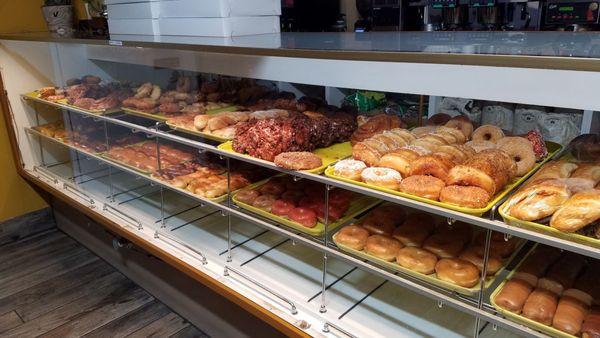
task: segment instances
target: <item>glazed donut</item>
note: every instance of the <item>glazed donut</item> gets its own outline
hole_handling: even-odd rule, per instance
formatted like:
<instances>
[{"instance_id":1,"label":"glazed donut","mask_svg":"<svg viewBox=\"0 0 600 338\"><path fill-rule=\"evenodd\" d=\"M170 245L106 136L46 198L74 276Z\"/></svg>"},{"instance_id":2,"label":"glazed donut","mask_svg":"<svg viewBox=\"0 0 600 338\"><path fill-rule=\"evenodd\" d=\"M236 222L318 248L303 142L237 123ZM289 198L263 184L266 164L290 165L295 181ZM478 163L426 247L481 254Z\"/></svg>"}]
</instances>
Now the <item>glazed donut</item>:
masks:
<instances>
[{"instance_id":1,"label":"glazed donut","mask_svg":"<svg viewBox=\"0 0 600 338\"><path fill-rule=\"evenodd\" d=\"M277 155L274 159L274 163L278 166L286 169L297 170L308 170L317 168L323 165L322 159L318 156L310 152L285 152Z\"/></svg>"},{"instance_id":2,"label":"glazed donut","mask_svg":"<svg viewBox=\"0 0 600 338\"><path fill-rule=\"evenodd\" d=\"M362 142L359 142L352 147L352 154L354 159L360 161L364 162L368 166L374 166L378 165L379 161L383 154L382 154L376 149Z\"/></svg>"},{"instance_id":3,"label":"glazed donut","mask_svg":"<svg viewBox=\"0 0 600 338\"><path fill-rule=\"evenodd\" d=\"M436 132L445 133L451 134L455 139L455 143L459 144L463 144L465 143L467 139L464 133L459 130L458 129L446 126L439 126L436 130Z\"/></svg>"},{"instance_id":4,"label":"glazed donut","mask_svg":"<svg viewBox=\"0 0 600 338\"><path fill-rule=\"evenodd\" d=\"M411 130L411 133L417 138L423 137L424 136L436 130L436 126L423 126L421 127L417 127Z\"/></svg>"},{"instance_id":5,"label":"glazed donut","mask_svg":"<svg viewBox=\"0 0 600 338\"><path fill-rule=\"evenodd\" d=\"M466 117L461 115L453 117L450 121L448 121L445 125L445 126L451 128L459 130L465 137L465 139L469 139L471 136L473 132L473 125L470 120Z\"/></svg>"},{"instance_id":6,"label":"glazed donut","mask_svg":"<svg viewBox=\"0 0 600 338\"><path fill-rule=\"evenodd\" d=\"M475 246L467 249L460 254L459 258L472 263L478 268L480 272L484 272L483 271L484 247L479 246ZM490 252L488 259L486 274L488 276L494 275L502 268L503 264L501 259Z\"/></svg>"},{"instance_id":7,"label":"glazed donut","mask_svg":"<svg viewBox=\"0 0 600 338\"><path fill-rule=\"evenodd\" d=\"M388 138L395 143L396 147L395 146L396 149L406 145L408 145L411 140L412 139L407 139L401 136L400 134L392 132L388 130L385 130L381 135Z\"/></svg>"},{"instance_id":8,"label":"glazed donut","mask_svg":"<svg viewBox=\"0 0 600 338\"><path fill-rule=\"evenodd\" d=\"M423 248L435 254L440 258L447 258L456 257L463 250L464 244L462 240L459 236L453 235L446 233L438 233L433 235L426 239L423 245Z\"/></svg>"},{"instance_id":9,"label":"glazed donut","mask_svg":"<svg viewBox=\"0 0 600 338\"><path fill-rule=\"evenodd\" d=\"M476 285L480 279L480 274L478 268L473 263L460 259L445 258L438 261L435 267L436 275L438 279L450 282L463 287L470 288Z\"/></svg>"},{"instance_id":10,"label":"glazed donut","mask_svg":"<svg viewBox=\"0 0 600 338\"><path fill-rule=\"evenodd\" d=\"M377 138L373 137L370 138L362 142L364 144L376 150L382 155L392 151L394 149L392 145L389 145Z\"/></svg>"},{"instance_id":11,"label":"glazed donut","mask_svg":"<svg viewBox=\"0 0 600 338\"><path fill-rule=\"evenodd\" d=\"M353 225L349 225L344 227L339 231L335 235L335 241L351 248L355 250L363 250L367 239L369 236L369 232L361 226Z\"/></svg>"},{"instance_id":12,"label":"glazed donut","mask_svg":"<svg viewBox=\"0 0 600 338\"><path fill-rule=\"evenodd\" d=\"M400 250L403 246L400 242L392 238L386 236L380 235L372 235L367 238L364 249L365 253L369 254L390 262L395 260Z\"/></svg>"},{"instance_id":13,"label":"glazed donut","mask_svg":"<svg viewBox=\"0 0 600 338\"><path fill-rule=\"evenodd\" d=\"M466 144L458 144L454 146L462 151L467 157L468 158L470 158L474 156L477 152L470 146Z\"/></svg>"},{"instance_id":14,"label":"glazed donut","mask_svg":"<svg viewBox=\"0 0 600 338\"><path fill-rule=\"evenodd\" d=\"M433 152L428 149L420 146L414 145L409 145L400 149L399 151L404 150L409 150L419 155L419 156L423 156L433 154L431 153Z\"/></svg>"},{"instance_id":15,"label":"glazed donut","mask_svg":"<svg viewBox=\"0 0 600 338\"><path fill-rule=\"evenodd\" d=\"M429 155L430 156L423 156L412 162L410 166L409 176L418 175L428 175L433 176L443 181L447 180L450 169L455 165L451 162L446 159Z\"/></svg>"},{"instance_id":16,"label":"glazed donut","mask_svg":"<svg viewBox=\"0 0 600 338\"><path fill-rule=\"evenodd\" d=\"M381 134L377 134L371 138L381 142L383 142L387 147L389 152L408 144L408 142L396 135L392 136L391 137L383 133Z\"/></svg>"},{"instance_id":17,"label":"glazed donut","mask_svg":"<svg viewBox=\"0 0 600 338\"><path fill-rule=\"evenodd\" d=\"M396 226L394 221L390 219L380 219L373 217L367 217L359 224L371 234L376 235L382 235L391 236Z\"/></svg>"},{"instance_id":18,"label":"glazed donut","mask_svg":"<svg viewBox=\"0 0 600 338\"><path fill-rule=\"evenodd\" d=\"M499 140L505 136L501 128L493 125L482 125L473 132L472 139L474 141L489 141L495 143Z\"/></svg>"},{"instance_id":19,"label":"glazed donut","mask_svg":"<svg viewBox=\"0 0 600 338\"><path fill-rule=\"evenodd\" d=\"M465 143L466 145L471 147L476 153L483 151L483 150L492 149L496 148L496 144L490 141L470 141Z\"/></svg>"},{"instance_id":20,"label":"glazed donut","mask_svg":"<svg viewBox=\"0 0 600 338\"><path fill-rule=\"evenodd\" d=\"M257 189L260 193L264 195L279 196L286 190L284 184L275 180L272 179L268 181L268 182L261 186Z\"/></svg>"},{"instance_id":21,"label":"glazed donut","mask_svg":"<svg viewBox=\"0 0 600 338\"><path fill-rule=\"evenodd\" d=\"M439 200L442 202L469 208L481 208L485 207L491 198L488 192L485 190L475 186L467 186L449 185L441 189Z\"/></svg>"},{"instance_id":22,"label":"glazed donut","mask_svg":"<svg viewBox=\"0 0 600 338\"><path fill-rule=\"evenodd\" d=\"M402 177L399 172L395 170L387 168L379 167L371 167L362 171L361 176L362 181L369 184L393 190L398 190Z\"/></svg>"},{"instance_id":23,"label":"glazed donut","mask_svg":"<svg viewBox=\"0 0 600 338\"><path fill-rule=\"evenodd\" d=\"M270 212L272 207L273 202L275 201L275 197L271 195L262 195L258 197L257 197L252 204L254 207Z\"/></svg>"},{"instance_id":24,"label":"glazed donut","mask_svg":"<svg viewBox=\"0 0 600 338\"><path fill-rule=\"evenodd\" d=\"M246 189L240 191L235 195L235 199L240 202L247 204L252 205L256 199L260 196L259 192L255 190Z\"/></svg>"},{"instance_id":25,"label":"glazed donut","mask_svg":"<svg viewBox=\"0 0 600 338\"><path fill-rule=\"evenodd\" d=\"M431 152L435 152L437 149L441 144L431 140L431 139L418 138L410 142L411 147L412 146L418 146L426 149Z\"/></svg>"},{"instance_id":26,"label":"glazed donut","mask_svg":"<svg viewBox=\"0 0 600 338\"><path fill-rule=\"evenodd\" d=\"M402 225L394 230L392 237L400 241L403 245L407 246L411 246L420 247L427 238L431 234L432 230L425 226L411 225Z\"/></svg>"},{"instance_id":27,"label":"glazed donut","mask_svg":"<svg viewBox=\"0 0 600 338\"><path fill-rule=\"evenodd\" d=\"M396 258L397 263L403 267L424 274L428 275L434 273L436 264L438 260L437 256L430 252L426 250L420 248L414 247L406 247L401 249L400 250Z\"/></svg>"},{"instance_id":28,"label":"glazed donut","mask_svg":"<svg viewBox=\"0 0 600 338\"><path fill-rule=\"evenodd\" d=\"M493 231L490 244L490 252L499 257L505 258L511 255L515 250L517 246L519 240L515 237L505 240L503 233ZM481 247L485 246L486 234L485 232L481 232L475 239L474 244Z\"/></svg>"},{"instance_id":29,"label":"glazed donut","mask_svg":"<svg viewBox=\"0 0 600 338\"><path fill-rule=\"evenodd\" d=\"M439 145L445 145L450 144L446 141L447 140L438 134L435 134L434 132L429 134L428 134L420 138L420 140L425 140L431 143Z\"/></svg>"},{"instance_id":30,"label":"glazed donut","mask_svg":"<svg viewBox=\"0 0 600 338\"><path fill-rule=\"evenodd\" d=\"M468 156L461 148L456 145L444 145L439 147L433 156L440 156L446 158L454 163L458 164L462 163L467 160Z\"/></svg>"},{"instance_id":31,"label":"glazed donut","mask_svg":"<svg viewBox=\"0 0 600 338\"><path fill-rule=\"evenodd\" d=\"M495 194L497 185L494 179L484 171L467 165L458 165L450 169L447 175L445 182L448 186L456 185L478 187L486 191L490 197Z\"/></svg>"},{"instance_id":32,"label":"glazed donut","mask_svg":"<svg viewBox=\"0 0 600 338\"><path fill-rule=\"evenodd\" d=\"M379 166L396 170L400 173L403 178L409 175L410 163L418 158L420 156L412 150L404 149L397 150L398 151L384 155L379 162Z\"/></svg>"},{"instance_id":33,"label":"glazed donut","mask_svg":"<svg viewBox=\"0 0 600 338\"><path fill-rule=\"evenodd\" d=\"M367 168L366 164L364 162L351 159L345 159L347 160L342 160L336 163L334 167L334 175L342 177L353 180L360 181L361 179L361 174L363 170Z\"/></svg>"},{"instance_id":34,"label":"glazed donut","mask_svg":"<svg viewBox=\"0 0 600 338\"><path fill-rule=\"evenodd\" d=\"M444 140L446 144L456 144L458 140L457 139L452 133L449 133L444 131L440 131L438 127L435 132L431 133L429 136L439 137L443 139Z\"/></svg>"},{"instance_id":35,"label":"glazed donut","mask_svg":"<svg viewBox=\"0 0 600 338\"><path fill-rule=\"evenodd\" d=\"M462 222L458 221L450 225L444 224L438 228L438 233L444 235L450 236L455 238L462 242L465 245L469 243L473 238L473 227L469 224Z\"/></svg>"},{"instance_id":36,"label":"glazed donut","mask_svg":"<svg viewBox=\"0 0 600 338\"><path fill-rule=\"evenodd\" d=\"M415 135L414 135L409 131L405 129L401 128L395 128L390 130L384 131L384 134L393 134L398 136L405 140L407 144L411 142L412 140L416 139Z\"/></svg>"},{"instance_id":37,"label":"glazed donut","mask_svg":"<svg viewBox=\"0 0 600 338\"><path fill-rule=\"evenodd\" d=\"M400 183L400 191L402 192L421 197L438 201L440 192L445 185L444 181L440 179L433 176L423 175L414 175L406 178Z\"/></svg>"},{"instance_id":38,"label":"glazed donut","mask_svg":"<svg viewBox=\"0 0 600 338\"><path fill-rule=\"evenodd\" d=\"M446 123L452 118L450 115L443 113L438 113L436 114L431 116L427 121L427 125L429 126L433 126L442 125Z\"/></svg>"},{"instance_id":39,"label":"glazed donut","mask_svg":"<svg viewBox=\"0 0 600 338\"><path fill-rule=\"evenodd\" d=\"M379 206L374 209L369 213L368 218L372 218L380 220L384 219L388 219L393 221L394 226L398 226L405 222L406 217L406 213L402 207L398 205L390 203L386 203Z\"/></svg>"},{"instance_id":40,"label":"glazed donut","mask_svg":"<svg viewBox=\"0 0 600 338\"><path fill-rule=\"evenodd\" d=\"M536 161L535 153L531 144L527 139L520 137L505 137L497 142L497 147L509 155L516 163L517 167L516 172L516 176L523 176L534 168Z\"/></svg>"}]
</instances>

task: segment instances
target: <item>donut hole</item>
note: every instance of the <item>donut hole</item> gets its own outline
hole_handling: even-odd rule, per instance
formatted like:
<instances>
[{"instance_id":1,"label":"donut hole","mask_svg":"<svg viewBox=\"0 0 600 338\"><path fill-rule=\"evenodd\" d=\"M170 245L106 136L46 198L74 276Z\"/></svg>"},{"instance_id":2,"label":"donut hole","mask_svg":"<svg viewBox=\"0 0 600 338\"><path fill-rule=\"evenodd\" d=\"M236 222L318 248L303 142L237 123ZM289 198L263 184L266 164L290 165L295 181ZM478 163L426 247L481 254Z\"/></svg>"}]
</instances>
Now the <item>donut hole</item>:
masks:
<instances>
[{"instance_id":1,"label":"donut hole","mask_svg":"<svg viewBox=\"0 0 600 338\"><path fill-rule=\"evenodd\" d=\"M483 136L484 140L488 141L492 139L492 135L490 134L484 134Z\"/></svg>"}]
</instances>

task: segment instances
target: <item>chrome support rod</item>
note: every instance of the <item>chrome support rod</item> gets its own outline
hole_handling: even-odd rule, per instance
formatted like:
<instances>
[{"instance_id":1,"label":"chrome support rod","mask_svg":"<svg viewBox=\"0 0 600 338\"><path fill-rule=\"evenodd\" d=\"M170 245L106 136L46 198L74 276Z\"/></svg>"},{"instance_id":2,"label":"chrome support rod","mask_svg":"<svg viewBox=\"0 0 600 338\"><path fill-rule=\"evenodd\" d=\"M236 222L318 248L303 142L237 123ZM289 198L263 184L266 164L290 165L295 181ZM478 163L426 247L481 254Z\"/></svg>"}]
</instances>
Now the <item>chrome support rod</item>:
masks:
<instances>
[{"instance_id":1,"label":"chrome support rod","mask_svg":"<svg viewBox=\"0 0 600 338\"><path fill-rule=\"evenodd\" d=\"M141 222L128 215L125 214L119 210L105 203L103 206L103 211L105 211L135 226L139 231L143 230L143 226Z\"/></svg>"},{"instance_id":2,"label":"chrome support rod","mask_svg":"<svg viewBox=\"0 0 600 338\"><path fill-rule=\"evenodd\" d=\"M478 298L477 308L481 310L483 308L483 304L484 300L483 299L485 291L485 282L487 277L487 273L489 257L489 253L491 246L492 230L488 229L486 232L486 237L485 242L483 262L482 270L481 274L480 287ZM478 338L480 333L479 329L481 320L478 316L475 319L475 324L473 336Z\"/></svg>"},{"instance_id":3,"label":"chrome support rod","mask_svg":"<svg viewBox=\"0 0 600 338\"><path fill-rule=\"evenodd\" d=\"M63 189L67 190L76 195L87 202L90 206L90 208L94 208L94 204L95 204L94 200L87 194L81 191L75 186L72 185L65 182L63 184Z\"/></svg>"},{"instance_id":4,"label":"chrome support rod","mask_svg":"<svg viewBox=\"0 0 600 338\"><path fill-rule=\"evenodd\" d=\"M231 213L227 212L227 255L226 259L227 263L232 262L232 224ZM232 198L231 191L231 170L230 159L226 157L227 175L227 205L228 209L231 209L231 202Z\"/></svg>"},{"instance_id":5,"label":"chrome support rod","mask_svg":"<svg viewBox=\"0 0 600 338\"><path fill-rule=\"evenodd\" d=\"M323 327L322 331L326 333L330 333L332 328L341 333L345 335L350 338L359 338L338 326L330 322L326 322Z\"/></svg>"},{"instance_id":6,"label":"chrome support rod","mask_svg":"<svg viewBox=\"0 0 600 338\"><path fill-rule=\"evenodd\" d=\"M163 240L162 237L169 239L169 240L178 244L200 256L202 265L204 265L208 264L207 258L206 257L203 253L191 246L175 237L168 234L164 232L160 232L160 234L157 230L155 233L155 238L159 238L160 239L164 242L173 246L173 244Z\"/></svg>"},{"instance_id":7,"label":"chrome support rod","mask_svg":"<svg viewBox=\"0 0 600 338\"><path fill-rule=\"evenodd\" d=\"M112 174L112 167L110 166L108 167L109 187L109 191L110 197L109 201L113 203L115 202L114 192L114 188ZM104 126L105 142L106 151L108 152L110 149L109 139L108 132L108 126L107 121L103 121Z\"/></svg>"},{"instance_id":8,"label":"chrome support rod","mask_svg":"<svg viewBox=\"0 0 600 338\"><path fill-rule=\"evenodd\" d=\"M54 175L49 172L44 168L39 166L33 166L33 171L37 173L38 175L38 177L43 177L48 180L54 183L54 184L58 184L58 180Z\"/></svg>"},{"instance_id":9,"label":"chrome support rod","mask_svg":"<svg viewBox=\"0 0 600 338\"><path fill-rule=\"evenodd\" d=\"M230 276L230 272L232 272L248 281L266 291L289 305L290 305L290 309L292 316L298 313L295 303L268 287L239 271L228 266L225 266L224 272L224 276Z\"/></svg>"},{"instance_id":10,"label":"chrome support rod","mask_svg":"<svg viewBox=\"0 0 600 338\"><path fill-rule=\"evenodd\" d=\"M327 271L327 259L328 261L327 253L323 253L322 277L321 302L319 311L324 314L327 310L326 303L326 297L327 285L326 281ZM328 235L329 215L329 193L331 189L331 186L325 185L325 205L324 228L325 228L323 241L325 246L328 246L328 241L329 233Z\"/></svg>"}]
</instances>

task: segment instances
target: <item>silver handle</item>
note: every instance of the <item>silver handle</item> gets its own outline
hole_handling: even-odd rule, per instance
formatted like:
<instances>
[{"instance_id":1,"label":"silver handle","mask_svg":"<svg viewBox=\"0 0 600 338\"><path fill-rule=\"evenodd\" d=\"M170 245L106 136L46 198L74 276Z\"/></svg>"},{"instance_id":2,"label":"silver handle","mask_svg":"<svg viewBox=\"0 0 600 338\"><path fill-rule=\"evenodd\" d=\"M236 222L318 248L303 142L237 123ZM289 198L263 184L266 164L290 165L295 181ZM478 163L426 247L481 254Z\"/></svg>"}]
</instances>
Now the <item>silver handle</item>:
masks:
<instances>
[{"instance_id":1,"label":"silver handle","mask_svg":"<svg viewBox=\"0 0 600 338\"><path fill-rule=\"evenodd\" d=\"M76 187L72 185L65 182L64 184L63 182L63 188L68 191L70 191L81 198L88 201L87 202L91 205L89 206L94 206L95 203L94 200L85 193L81 191Z\"/></svg>"},{"instance_id":2,"label":"silver handle","mask_svg":"<svg viewBox=\"0 0 600 338\"><path fill-rule=\"evenodd\" d=\"M143 230L143 227L141 222L125 214L111 206L107 204L103 204L103 211L104 211L108 212L117 217L132 224L139 230Z\"/></svg>"},{"instance_id":3,"label":"silver handle","mask_svg":"<svg viewBox=\"0 0 600 338\"><path fill-rule=\"evenodd\" d=\"M165 232L159 233L157 230L154 237L162 240L161 236L162 237L164 237L178 244L195 253L201 257L202 264L205 265L208 263L205 254L204 256L201 252L176 238L166 234ZM167 242L163 240L164 242L169 243Z\"/></svg>"},{"instance_id":4,"label":"silver handle","mask_svg":"<svg viewBox=\"0 0 600 338\"><path fill-rule=\"evenodd\" d=\"M37 173L39 179L39 176L41 176L48 180L53 182L54 184L58 184L58 179L55 177L45 169L41 167L37 166L33 166L33 171Z\"/></svg>"},{"instance_id":5,"label":"silver handle","mask_svg":"<svg viewBox=\"0 0 600 338\"><path fill-rule=\"evenodd\" d=\"M229 272L231 271L247 280L266 291L270 293L276 297L290 305L291 309L291 314L295 315L298 313L297 309L294 303L281 295L277 292L263 285L259 282L248 276L230 267L225 266L224 276L229 276Z\"/></svg>"},{"instance_id":6,"label":"silver handle","mask_svg":"<svg viewBox=\"0 0 600 338\"><path fill-rule=\"evenodd\" d=\"M349 337L353 338L357 338L358 337L354 335L336 325L329 322L326 322L323 327L323 332L328 333L331 331L330 328L333 328L343 334Z\"/></svg>"}]
</instances>

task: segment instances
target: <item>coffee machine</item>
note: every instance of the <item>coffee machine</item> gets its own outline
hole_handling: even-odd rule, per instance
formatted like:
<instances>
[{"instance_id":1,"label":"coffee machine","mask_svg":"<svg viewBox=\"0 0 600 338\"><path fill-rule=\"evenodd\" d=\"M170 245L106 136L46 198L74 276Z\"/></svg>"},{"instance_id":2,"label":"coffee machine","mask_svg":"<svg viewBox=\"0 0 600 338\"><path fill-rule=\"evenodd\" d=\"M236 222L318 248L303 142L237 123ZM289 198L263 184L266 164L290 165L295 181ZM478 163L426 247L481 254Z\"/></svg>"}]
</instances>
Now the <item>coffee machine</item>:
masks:
<instances>
[{"instance_id":1,"label":"coffee machine","mask_svg":"<svg viewBox=\"0 0 600 338\"><path fill-rule=\"evenodd\" d=\"M421 20L420 30L433 31L500 31L516 31L539 30L542 5L540 1L515 0L429 0L425 1L420 0L408 3L410 6L419 8Z\"/></svg>"},{"instance_id":2,"label":"coffee machine","mask_svg":"<svg viewBox=\"0 0 600 338\"><path fill-rule=\"evenodd\" d=\"M546 4L544 9L542 30L579 31L595 31L600 30L599 16L600 10L600 2L587 0L549 0Z\"/></svg>"}]
</instances>

